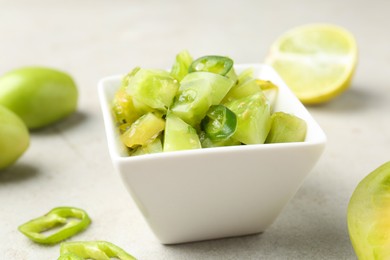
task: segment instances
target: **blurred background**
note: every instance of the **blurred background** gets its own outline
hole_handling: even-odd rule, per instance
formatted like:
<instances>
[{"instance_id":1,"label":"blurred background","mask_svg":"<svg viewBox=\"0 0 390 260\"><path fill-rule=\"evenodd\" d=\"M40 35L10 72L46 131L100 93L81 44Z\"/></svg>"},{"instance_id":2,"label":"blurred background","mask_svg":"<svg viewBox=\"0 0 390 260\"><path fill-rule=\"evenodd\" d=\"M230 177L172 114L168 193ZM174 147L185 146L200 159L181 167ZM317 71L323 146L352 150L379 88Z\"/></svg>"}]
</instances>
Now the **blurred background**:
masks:
<instances>
[{"instance_id":1,"label":"blurred background","mask_svg":"<svg viewBox=\"0 0 390 260\"><path fill-rule=\"evenodd\" d=\"M58 247L45 247L33 244L16 231L17 226L60 205L71 205L83 208L90 212L94 227L76 237L80 240L102 239L113 242L141 259L356 259L349 240L346 222L346 211L349 199L358 182L371 171L390 158L390 124L388 114L390 110L389 72L390 62L390 35L387 28L390 23L390 1L380 0L311 1L307 0L242 1L197 1L83 0L54 1L44 0L0 0L0 74L15 68L30 65L50 66L68 72L77 82L80 94L78 112L58 124L32 133L31 147L17 164L0 174L0 259L56 259L60 253ZM136 66L151 68L170 68L177 53L185 48L195 57L211 54L229 55L237 63L260 63L264 61L270 46L278 36L291 28L309 23L331 23L344 27L356 37L359 49L359 64L350 89L335 100L323 105L307 107L328 136L328 144L322 157L301 188L270 229L259 235L169 246L160 245L148 228L115 173L108 155L101 113L97 95L97 83L103 77L116 74L124 74Z\"/></svg>"}]
</instances>

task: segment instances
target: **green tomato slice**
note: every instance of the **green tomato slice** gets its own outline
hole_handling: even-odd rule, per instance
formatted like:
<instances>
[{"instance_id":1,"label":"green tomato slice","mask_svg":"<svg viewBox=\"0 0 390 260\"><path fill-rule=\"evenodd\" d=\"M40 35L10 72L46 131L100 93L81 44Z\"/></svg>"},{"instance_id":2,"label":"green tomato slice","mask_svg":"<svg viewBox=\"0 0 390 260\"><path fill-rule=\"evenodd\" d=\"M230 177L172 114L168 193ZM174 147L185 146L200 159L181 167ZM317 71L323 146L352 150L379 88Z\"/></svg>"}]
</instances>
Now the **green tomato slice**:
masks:
<instances>
[{"instance_id":1,"label":"green tomato slice","mask_svg":"<svg viewBox=\"0 0 390 260\"><path fill-rule=\"evenodd\" d=\"M201 141L202 148L208 148L226 146L234 146L241 145L241 142L238 141L232 138L229 138L225 140L219 141L212 141L204 131L201 131L199 135L200 143Z\"/></svg>"},{"instance_id":2,"label":"green tomato slice","mask_svg":"<svg viewBox=\"0 0 390 260\"><path fill-rule=\"evenodd\" d=\"M215 105L211 106L205 117L202 121L202 128L210 139L211 141L216 142L223 141L228 139L235 133L237 126L237 118L235 114L231 110L226 107L222 105Z\"/></svg>"},{"instance_id":3,"label":"green tomato slice","mask_svg":"<svg viewBox=\"0 0 390 260\"><path fill-rule=\"evenodd\" d=\"M136 149L131 153L129 154L132 156L137 156L146 154L150 154L163 152L161 139L159 135L157 138L156 138L151 142L143 146L141 146Z\"/></svg>"},{"instance_id":4,"label":"green tomato slice","mask_svg":"<svg viewBox=\"0 0 390 260\"><path fill-rule=\"evenodd\" d=\"M141 68L139 67L135 67L134 69L125 75L122 79L122 83L121 88L124 88L125 89L129 84L131 80Z\"/></svg>"},{"instance_id":5,"label":"green tomato slice","mask_svg":"<svg viewBox=\"0 0 390 260\"><path fill-rule=\"evenodd\" d=\"M253 77L254 72L252 68L245 70L238 75L238 82L232 87L223 100L222 103L226 103L236 99L238 99L261 92L261 89L257 83L256 79Z\"/></svg>"},{"instance_id":6,"label":"green tomato slice","mask_svg":"<svg viewBox=\"0 0 390 260\"><path fill-rule=\"evenodd\" d=\"M262 91L256 83L256 81L254 78L238 84L233 87L232 88L227 94L222 102L222 103L226 103L237 99L243 98L247 96L253 95Z\"/></svg>"},{"instance_id":7,"label":"green tomato slice","mask_svg":"<svg viewBox=\"0 0 390 260\"><path fill-rule=\"evenodd\" d=\"M117 126L121 133L125 132L131 125L134 122L141 116L144 114L138 109L135 106L133 98L129 96L124 88L120 88L115 94L114 98L112 102L112 110L114 117L115 122Z\"/></svg>"},{"instance_id":8,"label":"green tomato slice","mask_svg":"<svg viewBox=\"0 0 390 260\"><path fill-rule=\"evenodd\" d=\"M190 66L193 61L193 59L189 52L186 50L184 50L177 54L175 62L172 67L171 70L170 74L180 82L188 73L189 69Z\"/></svg>"},{"instance_id":9,"label":"green tomato slice","mask_svg":"<svg viewBox=\"0 0 390 260\"><path fill-rule=\"evenodd\" d=\"M307 128L306 122L302 119L293 115L282 112L275 112L271 117L271 128L266 140L265 143L275 143L298 142L303 142L306 136Z\"/></svg>"},{"instance_id":10,"label":"green tomato slice","mask_svg":"<svg viewBox=\"0 0 390 260\"><path fill-rule=\"evenodd\" d=\"M153 113L147 113L135 121L127 131L123 133L120 137L122 141L127 147L134 148L138 146L143 146L148 144L152 142L164 129L165 125L165 121L159 116Z\"/></svg>"},{"instance_id":11,"label":"green tomato slice","mask_svg":"<svg viewBox=\"0 0 390 260\"><path fill-rule=\"evenodd\" d=\"M195 72L187 75L182 81L176 98L170 110L189 124L195 127L205 116L210 106L219 104L234 84L232 80L217 74L206 72Z\"/></svg>"},{"instance_id":12,"label":"green tomato slice","mask_svg":"<svg viewBox=\"0 0 390 260\"><path fill-rule=\"evenodd\" d=\"M234 100L225 104L226 108L227 107L235 113L237 117L237 128L233 136L233 138L245 144L260 144L264 143L269 131L271 126L270 113L270 107L269 103L263 94L260 92L253 95L247 96L243 98Z\"/></svg>"},{"instance_id":13,"label":"green tomato slice","mask_svg":"<svg viewBox=\"0 0 390 260\"><path fill-rule=\"evenodd\" d=\"M149 107L155 109L165 112L171 105L178 89L179 85L178 81L169 74L169 72L163 70L145 69L139 69L133 77L129 81L127 87L127 93L142 104L144 104Z\"/></svg>"},{"instance_id":14,"label":"green tomato slice","mask_svg":"<svg viewBox=\"0 0 390 260\"><path fill-rule=\"evenodd\" d=\"M168 113L166 120L166 126L164 134L164 146L163 148L164 152L184 150L193 149L197 149L201 148L201 144L199 138L195 129L184 121L172 113Z\"/></svg>"},{"instance_id":15,"label":"green tomato slice","mask_svg":"<svg viewBox=\"0 0 390 260\"><path fill-rule=\"evenodd\" d=\"M271 112L273 111L276 104L278 93L279 90L277 86L270 81L266 80L264 80L256 79L256 83L260 88L266 97L269 101L270 102Z\"/></svg>"}]
</instances>

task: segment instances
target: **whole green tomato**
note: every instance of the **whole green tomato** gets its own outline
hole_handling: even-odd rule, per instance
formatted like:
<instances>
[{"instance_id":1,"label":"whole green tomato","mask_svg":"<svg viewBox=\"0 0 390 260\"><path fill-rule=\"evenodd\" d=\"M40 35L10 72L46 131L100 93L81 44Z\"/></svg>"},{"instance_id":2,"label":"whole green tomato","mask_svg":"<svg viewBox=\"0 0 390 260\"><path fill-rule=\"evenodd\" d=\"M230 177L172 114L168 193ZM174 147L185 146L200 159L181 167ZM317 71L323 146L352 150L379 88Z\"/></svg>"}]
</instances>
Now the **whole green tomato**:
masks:
<instances>
[{"instance_id":1,"label":"whole green tomato","mask_svg":"<svg viewBox=\"0 0 390 260\"><path fill-rule=\"evenodd\" d=\"M9 166L15 162L25 151L29 145L29 133L27 128L23 121L14 113L8 109L0 105L0 170L5 168Z\"/></svg>"},{"instance_id":2,"label":"whole green tomato","mask_svg":"<svg viewBox=\"0 0 390 260\"><path fill-rule=\"evenodd\" d=\"M43 127L62 119L75 111L77 107L78 91L73 79L67 74L63 72L54 69L42 67L24 67L9 72L0 77L0 104L8 108L17 114L25 123L29 129L34 129Z\"/></svg>"}]
</instances>

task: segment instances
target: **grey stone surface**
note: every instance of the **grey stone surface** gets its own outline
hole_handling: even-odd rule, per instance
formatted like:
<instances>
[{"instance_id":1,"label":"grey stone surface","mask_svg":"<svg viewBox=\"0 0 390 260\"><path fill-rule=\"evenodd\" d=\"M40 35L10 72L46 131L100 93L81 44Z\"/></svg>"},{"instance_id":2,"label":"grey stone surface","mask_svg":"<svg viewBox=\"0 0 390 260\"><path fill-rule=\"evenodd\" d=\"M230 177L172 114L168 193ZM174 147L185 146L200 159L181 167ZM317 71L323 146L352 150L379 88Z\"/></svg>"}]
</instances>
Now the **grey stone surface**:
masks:
<instances>
[{"instance_id":1,"label":"grey stone surface","mask_svg":"<svg viewBox=\"0 0 390 260\"><path fill-rule=\"evenodd\" d=\"M346 211L349 199L358 182L367 174L390 158L390 123L388 114L390 110L389 72L390 62L390 34L388 33L390 2L353 0L339 1L278 0L272 1L139 1L104 1L0 0L0 73L25 65L41 65L55 67L70 73L77 82L80 93L78 112L60 123L31 133L31 147L16 164L0 174L0 259L56 259L59 254L59 246L41 246L31 242L17 231L17 226L57 206L66 205L81 207L89 212L93 222L89 229L71 240L106 240L114 243L141 259L356 259L347 234ZM176 53L182 49L187 49L195 56L210 54L227 54L238 63L263 62L270 45L281 33L295 26L315 22L327 22L344 26L355 35L359 45L359 64L351 88L345 93L328 104L308 108L328 136L328 144L322 157L297 193L272 226L263 234L170 246L161 245L154 237L121 183L110 162L96 88L99 79L108 75L125 73L136 66L159 68L170 67Z\"/></svg>"}]
</instances>

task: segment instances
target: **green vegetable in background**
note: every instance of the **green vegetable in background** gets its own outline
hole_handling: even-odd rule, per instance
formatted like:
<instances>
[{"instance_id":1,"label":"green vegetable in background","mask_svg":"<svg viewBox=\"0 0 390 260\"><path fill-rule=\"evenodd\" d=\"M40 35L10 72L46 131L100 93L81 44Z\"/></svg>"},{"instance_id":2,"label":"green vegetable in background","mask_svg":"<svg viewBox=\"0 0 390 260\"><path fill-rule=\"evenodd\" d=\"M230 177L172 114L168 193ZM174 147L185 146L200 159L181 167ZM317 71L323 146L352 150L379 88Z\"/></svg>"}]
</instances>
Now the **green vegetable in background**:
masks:
<instances>
[{"instance_id":1,"label":"green vegetable in background","mask_svg":"<svg viewBox=\"0 0 390 260\"><path fill-rule=\"evenodd\" d=\"M74 260L85 259L108 260L112 259L127 260L136 260L136 258L129 254L125 251L119 247L111 243L104 241L80 241L75 242L65 242L61 244L60 251L60 258L57 260Z\"/></svg>"},{"instance_id":2,"label":"green vegetable in background","mask_svg":"<svg viewBox=\"0 0 390 260\"><path fill-rule=\"evenodd\" d=\"M28 130L26 126L22 120L14 113L8 109L0 105L0 170L5 168L11 165L25 152L29 145L30 139Z\"/></svg>"},{"instance_id":3,"label":"green vegetable in background","mask_svg":"<svg viewBox=\"0 0 390 260\"><path fill-rule=\"evenodd\" d=\"M76 208L70 207L59 207L53 209L48 213L43 216L36 218L18 227L19 231L35 242L42 244L55 244L72 236L80 232L86 228L90 225L91 221L88 215L84 210ZM47 231L55 229L53 233L45 235L47 234L43 233Z\"/></svg>"},{"instance_id":4,"label":"green vegetable in background","mask_svg":"<svg viewBox=\"0 0 390 260\"><path fill-rule=\"evenodd\" d=\"M9 72L0 77L0 103L14 112L23 120L29 129L34 129L43 127L51 124L67 116L76 110L77 105L78 93L76 86L72 78L67 74L63 72L49 68L41 67L23 67L25 68L16 69Z\"/></svg>"},{"instance_id":5,"label":"green vegetable in background","mask_svg":"<svg viewBox=\"0 0 390 260\"><path fill-rule=\"evenodd\" d=\"M357 186L353 193L349 202L347 214L348 228L351 241L356 254L360 260L383 259L390 259L390 170L390 161L380 166L365 177Z\"/></svg>"}]
</instances>

